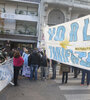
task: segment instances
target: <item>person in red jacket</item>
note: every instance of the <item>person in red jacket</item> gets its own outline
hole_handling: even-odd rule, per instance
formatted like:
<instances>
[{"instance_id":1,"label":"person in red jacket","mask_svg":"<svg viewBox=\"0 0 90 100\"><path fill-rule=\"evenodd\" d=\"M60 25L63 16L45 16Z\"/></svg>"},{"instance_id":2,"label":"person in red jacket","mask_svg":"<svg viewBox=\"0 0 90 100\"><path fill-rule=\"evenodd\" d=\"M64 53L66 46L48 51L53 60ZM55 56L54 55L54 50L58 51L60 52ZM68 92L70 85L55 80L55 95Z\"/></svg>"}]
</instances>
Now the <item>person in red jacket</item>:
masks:
<instances>
[{"instance_id":1,"label":"person in red jacket","mask_svg":"<svg viewBox=\"0 0 90 100\"><path fill-rule=\"evenodd\" d=\"M23 58L21 56L19 51L15 51L13 59L14 72L14 85L17 86L17 83L19 71L21 68L24 62Z\"/></svg>"}]
</instances>

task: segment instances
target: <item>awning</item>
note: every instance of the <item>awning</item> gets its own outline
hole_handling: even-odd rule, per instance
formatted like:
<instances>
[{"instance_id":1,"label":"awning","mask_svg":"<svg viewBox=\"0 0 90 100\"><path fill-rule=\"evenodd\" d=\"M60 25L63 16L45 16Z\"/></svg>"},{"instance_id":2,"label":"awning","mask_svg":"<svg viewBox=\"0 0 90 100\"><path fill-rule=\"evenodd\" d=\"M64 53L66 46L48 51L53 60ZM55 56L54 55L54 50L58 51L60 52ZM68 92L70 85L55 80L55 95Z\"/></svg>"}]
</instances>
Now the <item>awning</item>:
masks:
<instances>
[{"instance_id":1,"label":"awning","mask_svg":"<svg viewBox=\"0 0 90 100\"><path fill-rule=\"evenodd\" d=\"M23 40L13 39L1 38L0 39L2 41L7 41L8 40L13 42L17 42L28 43L37 43L37 41L31 40Z\"/></svg>"}]
</instances>

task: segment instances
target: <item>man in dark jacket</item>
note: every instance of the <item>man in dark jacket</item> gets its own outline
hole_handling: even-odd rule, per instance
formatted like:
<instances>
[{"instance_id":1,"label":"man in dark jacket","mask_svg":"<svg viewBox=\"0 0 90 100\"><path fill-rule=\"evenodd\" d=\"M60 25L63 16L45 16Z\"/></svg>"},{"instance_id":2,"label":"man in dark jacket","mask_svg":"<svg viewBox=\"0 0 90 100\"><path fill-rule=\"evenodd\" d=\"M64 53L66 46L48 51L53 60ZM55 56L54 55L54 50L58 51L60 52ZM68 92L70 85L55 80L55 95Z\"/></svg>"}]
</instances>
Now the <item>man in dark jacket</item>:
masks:
<instances>
[{"instance_id":1,"label":"man in dark jacket","mask_svg":"<svg viewBox=\"0 0 90 100\"><path fill-rule=\"evenodd\" d=\"M38 50L34 50L32 54L28 57L28 66L30 66L30 80L34 79L33 78L33 75L36 81L37 79L37 70L40 65L40 56L37 51Z\"/></svg>"},{"instance_id":2,"label":"man in dark jacket","mask_svg":"<svg viewBox=\"0 0 90 100\"><path fill-rule=\"evenodd\" d=\"M53 60L52 61L52 75L51 79L56 79L56 71L57 61Z\"/></svg>"},{"instance_id":3,"label":"man in dark jacket","mask_svg":"<svg viewBox=\"0 0 90 100\"><path fill-rule=\"evenodd\" d=\"M40 67L41 65L41 80L47 79L47 60L45 52L44 55L42 52L41 62Z\"/></svg>"}]
</instances>

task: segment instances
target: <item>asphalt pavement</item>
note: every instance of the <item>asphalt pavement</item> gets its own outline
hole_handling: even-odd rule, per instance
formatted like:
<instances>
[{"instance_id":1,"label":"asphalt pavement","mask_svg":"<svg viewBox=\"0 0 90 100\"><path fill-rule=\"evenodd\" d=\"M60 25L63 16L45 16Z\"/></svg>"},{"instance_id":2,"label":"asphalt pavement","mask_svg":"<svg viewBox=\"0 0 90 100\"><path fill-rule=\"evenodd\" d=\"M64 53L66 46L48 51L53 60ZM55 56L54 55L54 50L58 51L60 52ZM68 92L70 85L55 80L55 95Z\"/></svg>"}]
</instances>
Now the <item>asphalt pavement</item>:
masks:
<instances>
[{"instance_id":1,"label":"asphalt pavement","mask_svg":"<svg viewBox=\"0 0 90 100\"><path fill-rule=\"evenodd\" d=\"M24 79L19 79L19 86L15 86L17 87L10 85L12 84L7 85L9 86L3 90L0 94L0 100L66 100L64 96L60 93L59 84L55 84L57 83L53 80L47 80L43 81L39 80L35 81L30 81L29 79L23 78Z\"/></svg>"},{"instance_id":2,"label":"asphalt pavement","mask_svg":"<svg viewBox=\"0 0 90 100\"><path fill-rule=\"evenodd\" d=\"M69 73L69 77L68 82L67 84L61 84L61 76L57 75L57 78L54 80L50 80L52 79L41 81L40 79L36 81L31 81L27 78L20 78L18 82L19 82L19 86L12 86L10 83L0 94L0 100L90 100L90 86L84 85L85 86L80 86L81 78L81 72L80 75L79 74L78 78L73 78L73 73Z\"/></svg>"}]
</instances>

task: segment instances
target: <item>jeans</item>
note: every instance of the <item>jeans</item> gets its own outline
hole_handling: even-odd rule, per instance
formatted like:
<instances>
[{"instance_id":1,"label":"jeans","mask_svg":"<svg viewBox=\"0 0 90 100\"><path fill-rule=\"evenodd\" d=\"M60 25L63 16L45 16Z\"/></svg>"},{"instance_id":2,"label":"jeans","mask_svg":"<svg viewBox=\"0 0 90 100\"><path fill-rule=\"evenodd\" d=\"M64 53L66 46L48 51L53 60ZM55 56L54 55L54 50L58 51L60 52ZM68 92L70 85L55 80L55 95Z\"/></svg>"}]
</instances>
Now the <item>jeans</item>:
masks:
<instances>
[{"instance_id":1,"label":"jeans","mask_svg":"<svg viewBox=\"0 0 90 100\"><path fill-rule=\"evenodd\" d=\"M56 76L56 64L54 65L52 65L52 74L53 72L52 78L54 78L55 80Z\"/></svg>"},{"instance_id":2,"label":"jeans","mask_svg":"<svg viewBox=\"0 0 90 100\"><path fill-rule=\"evenodd\" d=\"M49 72L50 66L47 66L47 78L49 78Z\"/></svg>"},{"instance_id":3,"label":"jeans","mask_svg":"<svg viewBox=\"0 0 90 100\"><path fill-rule=\"evenodd\" d=\"M90 71L87 71L87 85L89 85L90 83Z\"/></svg>"},{"instance_id":4,"label":"jeans","mask_svg":"<svg viewBox=\"0 0 90 100\"><path fill-rule=\"evenodd\" d=\"M79 68L74 68L74 78L78 78L76 77L78 76L80 72Z\"/></svg>"},{"instance_id":5,"label":"jeans","mask_svg":"<svg viewBox=\"0 0 90 100\"><path fill-rule=\"evenodd\" d=\"M30 70L30 79L31 81L34 77L35 80L37 80L37 73L38 65L32 64L31 63Z\"/></svg>"},{"instance_id":6,"label":"jeans","mask_svg":"<svg viewBox=\"0 0 90 100\"><path fill-rule=\"evenodd\" d=\"M19 69L20 71L21 67L15 67L14 65L14 84L17 85L18 76L19 74Z\"/></svg>"},{"instance_id":7,"label":"jeans","mask_svg":"<svg viewBox=\"0 0 90 100\"><path fill-rule=\"evenodd\" d=\"M87 85L89 85L90 83L90 71L82 70L82 75L81 84L84 84L85 78L86 73L87 75Z\"/></svg>"},{"instance_id":8,"label":"jeans","mask_svg":"<svg viewBox=\"0 0 90 100\"><path fill-rule=\"evenodd\" d=\"M68 77L68 72L63 72L62 78L62 82L63 84L65 80L65 83L67 83ZM66 75L66 79L65 77Z\"/></svg>"},{"instance_id":9,"label":"jeans","mask_svg":"<svg viewBox=\"0 0 90 100\"><path fill-rule=\"evenodd\" d=\"M47 67L41 66L41 80L45 77L46 80L47 78Z\"/></svg>"},{"instance_id":10,"label":"jeans","mask_svg":"<svg viewBox=\"0 0 90 100\"><path fill-rule=\"evenodd\" d=\"M84 70L82 70L82 75L81 84L84 84L86 71Z\"/></svg>"}]
</instances>

